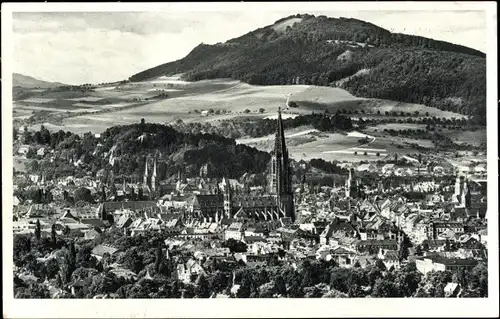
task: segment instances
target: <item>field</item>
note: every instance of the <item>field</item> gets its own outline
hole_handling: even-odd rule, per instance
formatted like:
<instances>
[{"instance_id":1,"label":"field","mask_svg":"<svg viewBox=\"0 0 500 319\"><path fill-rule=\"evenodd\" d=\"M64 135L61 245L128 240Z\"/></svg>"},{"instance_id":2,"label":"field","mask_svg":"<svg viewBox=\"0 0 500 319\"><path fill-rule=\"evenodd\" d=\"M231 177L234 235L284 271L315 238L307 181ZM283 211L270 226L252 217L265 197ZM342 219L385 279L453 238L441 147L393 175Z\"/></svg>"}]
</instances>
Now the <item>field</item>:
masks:
<instances>
[{"instance_id":1,"label":"field","mask_svg":"<svg viewBox=\"0 0 500 319\"><path fill-rule=\"evenodd\" d=\"M461 115L420 105L373 99L358 98L339 88L309 86L305 85L269 86L256 86L229 79L207 80L195 82L181 81L178 75L173 77L161 77L156 80L98 87L91 91L80 91L58 92L50 91L38 92L30 91L25 99L18 99L14 104L14 116L19 119L27 117L34 110L43 110L63 113L62 125L43 123L50 130L67 130L79 133L90 132L99 133L112 126L137 123L143 118L148 122L168 124L181 118L185 123L194 122L210 122L215 125L221 120L250 117L275 118L278 107L285 107L287 97L297 103L298 107L283 110L283 118L292 117L313 112L324 112L349 111L351 117L369 117L382 118L393 117L384 112L401 112L432 116L461 118ZM327 159L358 161L363 160L377 160L392 152L416 152L406 145L412 143L427 147L433 147L432 142L400 138L390 138L380 133L385 129L408 129L425 128L421 125L411 124L385 124L366 128L363 133L374 136L368 145L359 145L360 136L318 132L308 127L299 128L287 133L291 156L297 159L307 159L321 157ZM272 136L255 139L242 139L238 142L269 151L274 140ZM454 132L450 137L458 139L473 140L479 138L482 133L464 134L466 132ZM211 110L212 114L207 116L201 112ZM159 97L159 94L168 94L168 97ZM40 123L32 128L39 127Z\"/></svg>"},{"instance_id":2,"label":"field","mask_svg":"<svg viewBox=\"0 0 500 319\"><path fill-rule=\"evenodd\" d=\"M331 160L352 162L365 161L375 161L380 160L390 154L399 153L397 154L418 153L419 151L409 146L408 143L420 144L422 146L432 148L433 144L429 141L414 140L406 138L392 138L372 136L361 132L351 132L347 134L341 133L332 133L320 132L305 126L286 131L287 145L292 159L299 160L309 160L313 158L322 158L326 160ZM238 143L245 144L267 152L273 150L274 140L274 135L268 135L268 136L256 138L245 138L237 140ZM368 137L368 143L360 143L360 139Z\"/></svg>"}]
</instances>

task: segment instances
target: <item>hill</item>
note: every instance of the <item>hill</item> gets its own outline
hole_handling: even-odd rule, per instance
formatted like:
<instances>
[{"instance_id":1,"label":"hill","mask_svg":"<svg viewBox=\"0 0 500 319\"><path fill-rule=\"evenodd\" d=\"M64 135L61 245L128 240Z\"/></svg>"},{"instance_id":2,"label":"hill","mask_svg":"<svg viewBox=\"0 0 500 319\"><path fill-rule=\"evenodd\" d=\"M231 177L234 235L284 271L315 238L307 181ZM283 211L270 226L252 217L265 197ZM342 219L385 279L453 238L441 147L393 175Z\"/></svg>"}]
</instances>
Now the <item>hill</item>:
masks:
<instances>
[{"instance_id":1,"label":"hill","mask_svg":"<svg viewBox=\"0 0 500 319\"><path fill-rule=\"evenodd\" d=\"M99 170L112 171L115 176L142 176L146 159L158 154L159 162L159 178L164 179L175 174L180 170L188 177L193 176L198 176L201 168L207 164L207 177L223 177L238 178L245 173L261 173L266 169L270 159L270 154L245 145L237 144L235 140L211 134L196 134L182 133L169 126L149 123L114 126L106 130L98 137L88 132L82 136L64 131L51 132L43 126L36 132L25 132L22 137L24 142L31 145L44 145L53 147L57 160L51 161L46 157L40 164L40 168L47 178L66 176L79 176L90 174L95 176ZM75 165L69 160L76 162L80 161L80 165Z\"/></svg>"},{"instance_id":2,"label":"hill","mask_svg":"<svg viewBox=\"0 0 500 319\"><path fill-rule=\"evenodd\" d=\"M485 125L486 119L486 66L484 53L467 47L421 37L394 33L369 23L354 19L318 17L311 15L295 15L278 20L272 25L255 30L235 39L213 45L199 44L185 58L146 70L130 77L130 81L142 81L158 77L183 73L184 80L195 81L204 79L231 78L257 85L302 85L337 86L345 89L356 96L385 99L422 104L444 110L472 116L477 123Z\"/></svg>"},{"instance_id":3,"label":"hill","mask_svg":"<svg viewBox=\"0 0 500 319\"><path fill-rule=\"evenodd\" d=\"M13 73L12 82L12 86L14 87L18 87L34 89L39 88L41 89L54 88L61 86L65 85L64 84L56 82L49 82L41 80L36 79L32 77L16 73Z\"/></svg>"}]
</instances>

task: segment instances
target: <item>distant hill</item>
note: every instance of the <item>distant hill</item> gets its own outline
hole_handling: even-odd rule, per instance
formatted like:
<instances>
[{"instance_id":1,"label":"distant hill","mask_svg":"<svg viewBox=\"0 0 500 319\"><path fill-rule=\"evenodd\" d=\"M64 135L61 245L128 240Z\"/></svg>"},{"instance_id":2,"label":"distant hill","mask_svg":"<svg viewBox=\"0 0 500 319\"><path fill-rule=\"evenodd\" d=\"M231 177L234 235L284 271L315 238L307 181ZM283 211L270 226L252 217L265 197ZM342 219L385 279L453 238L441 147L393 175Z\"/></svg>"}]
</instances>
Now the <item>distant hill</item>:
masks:
<instances>
[{"instance_id":1,"label":"distant hill","mask_svg":"<svg viewBox=\"0 0 500 319\"><path fill-rule=\"evenodd\" d=\"M258 85L307 84L325 86L338 86L357 96L385 99L421 104L472 116L480 124L486 124L486 66L484 53L467 47L417 36L394 33L367 22L355 19L318 17L306 14L286 17L269 26L255 30L235 39L213 45L200 44L182 59L155 67L131 76L130 81L141 81L165 75L183 73L186 80L196 80L220 78L231 78Z\"/></svg>"},{"instance_id":2,"label":"distant hill","mask_svg":"<svg viewBox=\"0 0 500 319\"><path fill-rule=\"evenodd\" d=\"M63 86L66 85L58 82L49 82L41 80L36 79L32 77L16 73L13 73L12 82L13 87L32 88L38 88L42 89L60 87L58 86Z\"/></svg>"}]
</instances>

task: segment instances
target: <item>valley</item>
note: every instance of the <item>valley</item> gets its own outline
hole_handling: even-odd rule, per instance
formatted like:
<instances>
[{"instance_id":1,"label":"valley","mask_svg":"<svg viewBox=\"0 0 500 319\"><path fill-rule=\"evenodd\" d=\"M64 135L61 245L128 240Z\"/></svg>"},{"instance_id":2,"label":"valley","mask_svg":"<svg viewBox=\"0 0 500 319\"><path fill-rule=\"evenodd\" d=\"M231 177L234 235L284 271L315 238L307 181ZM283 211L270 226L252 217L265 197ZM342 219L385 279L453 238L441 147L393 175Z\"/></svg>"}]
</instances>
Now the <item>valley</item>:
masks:
<instances>
[{"instance_id":1,"label":"valley","mask_svg":"<svg viewBox=\"0 0 500 319\"><path fill-rule=\"evenodd\" d=\"M214 126L220 126L222 122L234 120L243 121L253 119L275 119L278 107L285 108L287 96L297 106L283 109L283 118L292 118L302 114L321 113L327 112L331 114L338 112L348 115L355 123L360 120L383 121L395 121L437 117L445 119L461 119L466 117L460 114L441 110L427 106L379 99L359 98L340 88L305 85L280 85L262 86L252 85L229 79L204 80L193 82L182 81L180 75L167 77L163 76L148 81L120 83L113 85L100 85L88 90L69 91L26 89L25 95L29 97L14 101L14 120L18 123L28 123L28 129L38 130L42 124L51 131L65 130L75 133L100 133L113 126L137 123L142 118L151 123L172 124L180 120L185 123L209 123ZM327 160L370 161L380 160L389 153L419 152L413 145L429 148L434 147L431 141L406 138L395 138L382 134L384 129L403 130L422 128L424 124L398 123L368 125L358 131L375 136L368 147L358 143L360 137L342 133L319 132L306 126L287 131L291 156L297 159L323 158ZM272 148L273 135L254 138L243 136L237 142L268 151ZM468 141L484 140L484 130L469 135ZM450 137L460 141L460 132L450 131ZM33 124L26 120L32 115L41 114Z\"/></svg>"}]
</instances>

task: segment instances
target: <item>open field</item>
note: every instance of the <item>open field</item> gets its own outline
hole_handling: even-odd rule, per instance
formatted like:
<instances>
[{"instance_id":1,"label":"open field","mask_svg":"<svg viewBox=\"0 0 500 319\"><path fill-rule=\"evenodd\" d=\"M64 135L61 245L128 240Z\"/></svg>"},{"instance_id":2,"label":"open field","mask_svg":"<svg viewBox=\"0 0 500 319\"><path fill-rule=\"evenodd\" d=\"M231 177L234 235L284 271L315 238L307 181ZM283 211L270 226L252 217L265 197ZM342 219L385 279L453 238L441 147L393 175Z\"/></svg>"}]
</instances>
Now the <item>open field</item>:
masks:
<instances>
[{"instance_id":1,"label":"open field","mask_svg":"<svg viewBox=\"0 0 500 319\"><path fill-rule=\"evenodd\" d=\"M137 123L143 118L148 122L168 124L181 118L185 123L194 122L209 122L214 125L223 120L253 117L266 118L275 118L278 107L284 108L287 96L300 107L283 110L283 118L292 117L313 112L324 112L326 108L331 113L341 110L359 111L357 115L347 115L354 117L386 117L385 112L414 112L418 110L421 117L428 111L429 116L452 117L460 118L461 115L420 105L378 100L358 98L339 88L309 86L305 85L271 86L256 86L229 79L207 80L195 82L185 82L176 77L163 77L153 81L128 83L114 86L108 85L91 91L51 92L41 92L40 98L53 99L50 103L36 104L17 100L15 109L17 118L28 116L30 110L47 110L51 112L65 112L61 125L43 123L50 130L67 130L77 133L93 132L100 133L112 126ZM378 160L391 153L404 154L417 151L407 145L412 143L431 148L434 144L430 141L391 137L382 134L383 128L414 129L416 125L408 124L385 124L354 134L327 133L319 132L308 126L287 131L287 142L291 157L298 160L316 158L345 161ZM237 141L266 151L271 150L274 142L274 135L252 139L242 139ZM364 133L372 136L368 145L358 144ZM161 93L167 93L170 97L161 99L152 98ZM200 113L212 109L215 113L206 117ZM76 117L70 112L84 112ZM473 140L480 133L466 137ZM31 100L39 96L30 96Z\"/></svg>"},{"instance_id":2,"label":"open field","mask_svg":"<svg viewBox=\"0 0 500 319\"><path fill-rule=\"evenodd\" d=\"M365 129L366 132L384 132L382 131L386 129L389 130L417 130L424 129L425 131L426 126L425 124L421 124L401 123L388 123L386 124L381 124L373 126L370 126Z\"/></svg>"},{"instance_id":3,"label":"open field","mask_svg":"<svg viewBox=\"0 0 500 319\"><path fill-rule=\"evenodd\" d=\"M347 134L339 133L332 133L320 132L305 126L286 131L287 145L291 157L296 160L309 160L313 158L322 158L326 160L331 160L355 162L360 161L374 161L379 160L388 155L396 153L400 154L413 153L417 153L417 150L409 147L407 143L412 143L419 144L426 147L434 147L431 141L421 141L404 138L394 138L378 137L365 134L361 132L351 132ZM268 135L268 136L256 138L245 138L237 140L237 142L251 146L264 151L272 151L274 143L274 135ZM368 137L368 143L360 145L359 140L366 136Z\"/></svg>"},{"instance_id":4,"label":"open field","mask_svg":"<svg viewBox=\"0 0 500 319\"><path fill-rule=\"evenodd\" d=\"M313 111L322 112L327 108L332 112L342 109L358 110L363 109L374 113L379 109L383 115L386 110L410 111L418 108L423 116L427 111L430 117L436 115L442 116L461 117L454 113L441 111L430 107L387 101L362 99L352 96L348 92L338 88L308 86L304 85L272 86L255 86L228 79L208 80L193 82L184 82L175 77L170 80L166 78L156 81L130 83L102 91L89 93L130 102L135 98L158 94L155 90L162 89L162 84L168 90L169 98L147 101L145 105L104 113L97 116L85 115L65 119L63 123L73 129L77 123L82 123L99 131L103 131L114 123L124 124L137 122L142 118L149 122L170 123L180 118L185 122L216 122L220 120L236 118L247 116L266 118L275 118L278 106L284 106L287 96L298 103L299 107L283 111L283 117L293 117L299 114L308 114ZM212 109L222 113L203 117L200 112ZM260 108L265 111L260 113Z\"/></svg>"}]
</instances>

